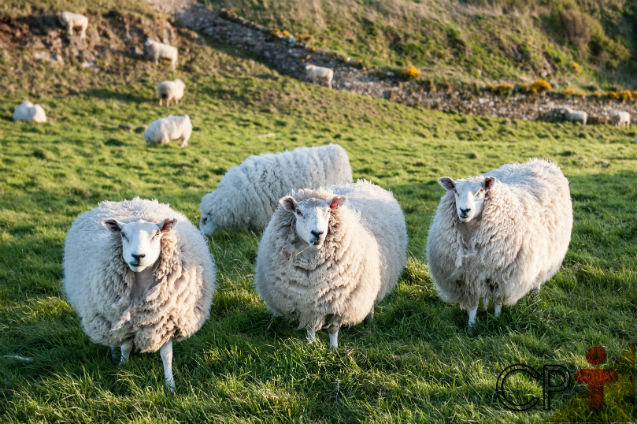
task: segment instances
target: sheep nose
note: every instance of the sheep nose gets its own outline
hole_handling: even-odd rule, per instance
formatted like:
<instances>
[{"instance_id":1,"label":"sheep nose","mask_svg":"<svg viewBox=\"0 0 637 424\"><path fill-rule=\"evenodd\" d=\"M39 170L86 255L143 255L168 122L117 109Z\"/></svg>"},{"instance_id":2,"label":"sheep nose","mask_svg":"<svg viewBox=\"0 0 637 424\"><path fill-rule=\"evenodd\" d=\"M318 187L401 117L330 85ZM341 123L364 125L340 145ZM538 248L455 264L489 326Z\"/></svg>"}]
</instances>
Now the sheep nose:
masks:
<instances>
[{"instance_id":1,"label":"sheep nose","mask_svg":"<svg viewBox=\"0 0 637 424\"><path fill-rule=\"evenodd\" d=\"M140 259L145 257L145 254L131 254L131 256L136 260L134 261L139 262L140 260Z\"/></svg>"},{"instance_id":2,"label":"sheep nose","mask_svg":"<svg viewBox=\"0 0 637 424\"><path fill-rule=\"evenodd\" d=\"M461 214L466 215L471 211L471 208L462 209L462 207L460 210Z\"/></svg>"},{"instance_id":3,"label":"sheep nose","mask_svg":"<svg viewBox=\"0 0 637 424\"><path fill-rule=\"evenodd\" d=\"M206 217L202 217L201 220L202 224L203 224L205 225L207 221L207 218Z\"/></svg>"},{"instance_id":4,"label":"sheep nose","mask_svg":"<svg viewBox=\"0 0 637 424\"><path fill-rule=\"evenodd\" d=\"M319 238L320 235L323 234L323 231L316 231L312 230L311 233L314 237Z\"/></svg>"}]
</instances>

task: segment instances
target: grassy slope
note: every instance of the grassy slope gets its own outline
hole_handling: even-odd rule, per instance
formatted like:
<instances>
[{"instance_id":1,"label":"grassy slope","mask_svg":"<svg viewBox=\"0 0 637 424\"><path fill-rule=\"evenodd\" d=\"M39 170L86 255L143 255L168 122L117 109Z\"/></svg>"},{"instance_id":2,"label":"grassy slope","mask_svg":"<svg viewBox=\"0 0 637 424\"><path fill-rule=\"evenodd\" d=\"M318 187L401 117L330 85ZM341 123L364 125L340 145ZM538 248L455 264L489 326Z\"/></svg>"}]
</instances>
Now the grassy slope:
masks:
<instances>
[{"instance_id":1,"label":"grassy slope","mask_svg":"<svg viewBox=\"0 0 637 424\"><path fill-rule=\"evenodd\" d=\"M630 0L604 0L597 2L582 0L568 0L548 2L544 0L486 0L475 2L460 2L456 0L329 1L313 2L298 0L281 2L262 0L201 0L205 3L235 9L240 14L270 27L286 28L294 34L313 34L312 43L377 66L402 66L412 64L422 69L426 78L472 81L491 81L506 80L514 82L540 77L547 61L557 72L549 77L554 85L594 85L617 84L635 88L637 84L634 74L637 47L634 23L637 10ZM584 13L590 39L580 50L570 43L559 17L564 10ZM571 65L574 61L584 65L584 72L578 76ZM598 51L597 45L603 45L603 54Z\"/></svg>"},{"instance_id":2,"label":"grassy slope","mask_svg":"<svg viewBox=\"0 0 637 424\"><path fill-rule=\"evenodd\" d=\"M169 113L154 104L154 82L175 75L143 64L127 83L111 84L98 90L81 88L95 83L89 71L71 68L65 74L76 86L75 96L46 80L57 71L42 64L26 89L18 85L13 94L0 93L0 302L0 422L43 421L90 422L101 420L132 420L136 422L233 421L271 422L289 420L324 422L335 420L542 422L545 416L539 409L524 413L506 412L496 400L495 385L500 370L519 361L538 367L546 363L561 363L572 369L587 366L583 353L592 344L606 345L611 359L637 337L634 321L637 300L635 259L637 234L634 211L637 146L631 142L635 130L500 120L432 112L312 86L282 76L229 50L193 46L192 56L177 74L189 86L183 105L170 110L170 114L189 113L196 129L187 150L172 145L146 149L141 134L117 129L120 122L138 126ZM327 351L327 334L320 333L321 343L309 346L295 326L272 320L252 289L251 281L259 234L220 232L209 240L219 268L219 282L210 319L194 337L175 346L176 397L165 392L159 355L133 355L130 364L118 369L110 360L108 349L91 343L81 331L78 320L61 293L61 262L65 233L76 216L104 199L118 200L139 195L169 203L197 222L200 196L215 187L225 171L248 155L337 141L348 151L356 178L366 178L393 191L405 210L410 240L410 258L399 287L377 310L374 323L343 330L337 355ZM536 156L555 159L571 181L575 218L573 240L562 271L536 295L524 298L517 306L505 309L501 320L480 312L477 335L467 335L463 311L439 302L423 257L427 228L442 191L435 179L441 175L465 176ZM51 122L41 125L10 122L13 106L37 92ZM518 381L515 388L520 396L541 391L533 382ZM7 353L34 357L32 364L2 357ZM276 137L260 139L256 136L273 132ZM12 77L0 72L3 84Z\"/></svg>"}]
</instances>

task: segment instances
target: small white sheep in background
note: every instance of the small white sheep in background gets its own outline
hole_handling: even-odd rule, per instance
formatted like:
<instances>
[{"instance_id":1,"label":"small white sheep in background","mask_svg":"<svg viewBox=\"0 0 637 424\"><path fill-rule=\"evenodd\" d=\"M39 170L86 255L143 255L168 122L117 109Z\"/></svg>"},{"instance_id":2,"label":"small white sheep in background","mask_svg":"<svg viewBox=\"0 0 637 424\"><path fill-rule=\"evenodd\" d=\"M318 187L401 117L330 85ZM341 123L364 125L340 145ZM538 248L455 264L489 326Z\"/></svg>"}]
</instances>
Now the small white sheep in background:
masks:
<instances>
[{"instance_id":1,"label":"small white sheep in background","mask_svg":"<svg viewBox=\"0 0 637 424\"><path fill-rule=\"evenodd\" d=\"M588 116L586 112L582 111L576 111L566 107L562 109L562 113L564 117L564 119L572 123L577 122L581 123L582 125L586 125Z\"/></svg>"},{"instance_id":2,"label":"small white sheep in background","mask_svg":"<svg viewBox=\"0 0 637 424\"><path fill-rule=\"evenodd\" d=\"M315 191L307 189L297 191L281 199L280 203L265 231L259 245L254 281L256 290L263 299L272 314L299 322L299 328L305 328L309 342L315 341L315 332L323 328L329 331L331 349L337 349L339 327L352 326L372 317L375 304L379 302L396 286L406 259L407 237L405 220L401 208L391 193L367 181L358 181L357 183L323 188Z\"/></svg>"},{"instance_id":3,"label":"small white sheep in background","mask_svg":"<svg viewBox=\"0 0 637 424\"><path fill-rule=\"evenodd\" d=\"M166 106L169 106L171 99L175 103L179 103L179 100L183 97L184 93L185 86L184 82L179 79L172 81L166 81L160 82L157 86L157 90L159 101L159 105L162 106L162 100L164 100Z\"/></svg>"},{"instance_id":4,"label":"small white sheep in background","mask_svg":"<svg viewBox=\"0 0 637 424\"><path fill-rule=\"evenodd\" d=\"M442 300L448 303L457 303L468 312L470 328L475 322L477 308L481 297L486 310L490 297L494 297L496 317L500 314L501 304L512 305L531 290L538 289L558 271L567 251L570 240L573 220L572 207L568 181L555 163L545 160L534 159L522 164L508 164L481 176L458 180L443 176L438 182L448 191L441 199L429 231L426 254L430 270Z\"/></svg>"},{"instance_id":5,"label":"small white sheep in background","mask_svg":"<svg viewBox=\"0 0 637 424\"><path fill-rule=\"evenodd\" d=\"M153 121L144 132L144 138L148 147L152 144L166 144L173 140L182 140L181 148L182 148L188 145L188 141L192 132L192 125L188 115L184 115L182 116L170 116Z\"/></svg>"},{"instance_id":6,"label":"small white sheep in background","mask_svg":"<svg viewBox=\"0 0 637 424\"><path fill-rule=\"evenodd\" d=\"M630 122L631 120L629 112L621 111L612 111L611 115L613 123L616 127L628 127L630 126Z\"/></svg>"},{"instance_id":7,"label":"small white sheep in background","mask_svg":"<svg viewBox=\"0 0 637 424\"><path fill-rule=\"evenodd\" d=\"M352 171L346 151L336 143L325 146L309 147L300 147L294 150L280 153L251 156L241 164L230 169L221 180L216 190L203 196L200 206L202 217L199 225L202 233L209 235L222 228L239 229L246 226L258 229L265 228L278 205L279 199L295 189L306 188L316 189L322 186L352 183Z\"/></svg>"},{"instance_id":8,"label":"small white sheep in background","mask_svg":"<svg viewBox=\"0 0 637 424\"><path fill-rule=\"evenodd\" d=\"M146 54L153 59L155 64L158 64L159 59L166 59L171 61L172 70L175 70L178 58L178 51L175 47L152 40L148 39L145 43Z\"/></svg>"},{"instance_id":9,"label":"small white sheep in background","mask_svg":"<svg viewBox=\"0 0 637 424\"><path fill-rule=\"evenodd\" d=\"M129 201L100 203L97 207L80 215L73 223L66 237L64 255L64 292L81 319L82 328L93 342L111 347L112 357L117 358L116 347L121 347L121 364L126 363L134 346L142 352L160 352L164 368L166 385L173 392L175 388L172 367L172 341L188 338L201 328L208 316L215 287L216 268L205 239L186 217L163 203L136 198Z\"/></svg>"},{"instance_id":10,"label":"small white sheep in background","mask_svg":"<svg viewBox=\"0 0 637 424\"><path fill-rule=\"evenodd\" d=\"M332 83L334 72L331 68L317 66L310 64L306 64L305 69L307 78L316 84L316 81L325 81L329 88L332 88Z\"/></svg>"},{"instance_id":11,"label":"small white sheep in background","mask_svg":"<svg viewBox=\"0 0 637 424\"><path fill-rule=\"evenodd\" d=\"M81 14L66 11L62 11L64 12L59 13L58 18L60 22L67 30L68 35L71 36L74 34L74 29L79 27L80 31L80 39L84 39L86 30L88 25L88 18Z\"/></svg>"},{"instance_id":12,"label":"small white sheep in background","mask_svg":"<svg viewBox=\"0 0 637 424\"><path fill-rule=\"evenodd\" d=\"M34 105L30 102L26 101L17 106L13 114L13 121L22 121L42 123L47 121L46 115L42 107L38 104Z\"/></svg>"}]
</instances>

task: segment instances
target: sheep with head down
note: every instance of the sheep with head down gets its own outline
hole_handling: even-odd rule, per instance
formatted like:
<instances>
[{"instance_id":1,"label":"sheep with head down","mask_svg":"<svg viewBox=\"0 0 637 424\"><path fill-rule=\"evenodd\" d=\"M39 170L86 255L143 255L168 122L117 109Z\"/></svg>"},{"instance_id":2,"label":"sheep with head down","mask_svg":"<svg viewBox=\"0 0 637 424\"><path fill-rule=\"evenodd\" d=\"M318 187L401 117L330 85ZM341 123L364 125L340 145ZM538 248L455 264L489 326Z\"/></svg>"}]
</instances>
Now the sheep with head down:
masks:
<instances>
[{"instance_id":1,"label":"sheep with head down","mask_svg":"<svg viewBox=\"0 0 637 424\"><path fill-rule=\"evenodd\" d=\"M439 178L439 184L448 191L441 199L429 231L426 254L429 267L441 299L448 303L458 304L468 312L468 321L470 328L475 324L478 305L481 298L486 310L490 297L494 300L496 317L500 314L502 305L512 305L533 289L538 289L558 271L568 249L573 221L572 207L568 181L555 163L546 160L534 159L522 164L508 164L480 176L457 180L447 177Z\"/></svg>"},{"instance_id":2,"label":"sheep with head down","mask_svg":"<svg viewBox=\"0 0 637 424\"><path fill-rule=\"evenodd\" d=\"M263 299L272 314L298 321L299 327L306 329L309 342L315 340L316 331L327 327L330 337L330 346L335 350L338 345L338 332L341 327L355 325L372 316L375 304L381 301L397 284L406 259L407 238L405 221L401 208L391 193L365 180L355 183L314 190L306 189L298 190L283 198L264 232L259 246L254 281L256 290Z\"/></svg>"},{"instance_id":3,"label":"sheep with head down","mask_svg":"<svg viewBox=\"0 0 637 424\"><path fill-rule=\"evenodd\" d=\"M93 342L110 346L115 358L117 346L121 348L121 364L126 363L134 346L142 352L154 352L159 350L163 361L166 384L171 391L176 390L172 370L172 341L188 338L200 328L208 317L215 285L216 268L206 242L197 229L185 216L175 211L166 204L136 198L129 201L100 203L98 207L82 214L74 221L66 237L64 255L64 291L81 320L82 328Z\"/></svg>"}]
</instances>

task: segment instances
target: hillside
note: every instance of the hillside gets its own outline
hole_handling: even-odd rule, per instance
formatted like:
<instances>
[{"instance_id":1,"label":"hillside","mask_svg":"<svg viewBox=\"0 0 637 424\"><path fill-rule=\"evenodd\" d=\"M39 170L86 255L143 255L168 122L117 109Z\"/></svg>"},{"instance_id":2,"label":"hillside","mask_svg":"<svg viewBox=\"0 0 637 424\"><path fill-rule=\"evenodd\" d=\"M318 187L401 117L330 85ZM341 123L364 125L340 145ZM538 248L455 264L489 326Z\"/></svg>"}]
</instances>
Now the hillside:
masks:
<instances>
[{"instance_id":1,"label":"hillside","mask_svg":"<svg viewBox=\"0 0 637 424\"><path fill-rule=\"evenodd\" d=\"M182 27L171 18L139 2L66 0L24 3L11 0L0 5L0 86L0 156L0 423L43 422L235 423L428 422L542 423L581 389L575 385L554 397L552 410L509 411L498 400L496 385L501 371L511 364L524 363L540 369L545 364L562 364L570 370L589 367L584 354L592 344L606 347L610 364L635 340L637 224L635 217L637 150L635 127L585 126L442 113L308 84L277 72L246 52ZM217 287L209 320L195 336L175 345L174 367L177 390L173 396L164 388L160 355L135 353L123 368L111 361L108 347L91 343L62 291L62 258L65 235L75 217L104 200L123 200L137 195L167 203L198 223L200 197L215 188L226 171L250 155L336 142L347 150L355 178L365 178L393 192L405 214L409 239L408 261L396 290L376 308L373 323L340 330L338 353L327 350L327 333L319 332L319 343L309 345L294 325L272 317L251 286L260 231L220 231L207 240L218 267ZM503 310L501 319L480 309L476 332L466 331L466 312L439 300L423 254L431 220L443 191L436 179L441 176L463 177L536 156L556 160L569 180L575 219L571 244L561 271L536 293ZM188 148L180 149L177 143L146 148L140 129L160 116L190 114L194 129ZM180 49L180 62L174 73L166 64L157 66L139 55L140 43L148 36L166 38ZM84 42L68 38L52 16L62 7L87 13L93 23ZM186 84L186 94L180 105L169 108L157 106L156 82L180 77ZM27 99L43 105L50 121L39 125L10 121L15 106ZM622 414L631 397L608 395L609 410L596 415L596 421L628 421L632 417ZM511 396L520 401L542 394L542 384L523 378L511 380Z\"/></svg>"},{"instance_id":2,"label":"hillside","mask_svg":"<svg viewBox=\"0 0 637 424\"><path fill-rule=\"evenodd\" d=\"M525 82L542 77L559 86L572 85L590 89L637 88L637 3L631 0L566 0L558 1L536 0L486 0L475 2L452 0L402 0L359 2L352 0L311 2L296 0L283 2L256 0L203 0L204 4L236 10L238 14L268 27L284 29L318 47L322 47L365 62L373 66L388 67L401 67L412 64L421 70L426 77L438 80L491 83L496 82Z\"/></svg>"}]
</instances>

